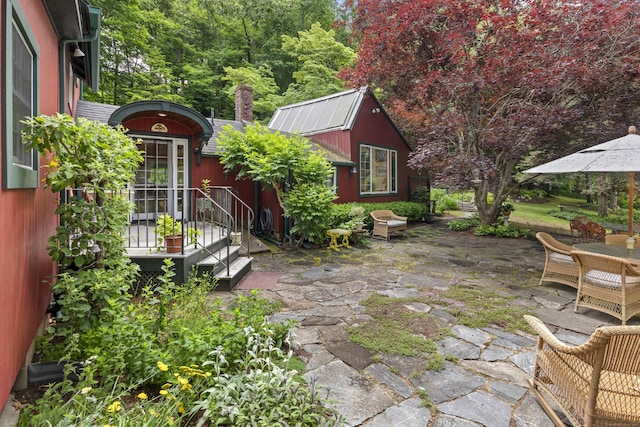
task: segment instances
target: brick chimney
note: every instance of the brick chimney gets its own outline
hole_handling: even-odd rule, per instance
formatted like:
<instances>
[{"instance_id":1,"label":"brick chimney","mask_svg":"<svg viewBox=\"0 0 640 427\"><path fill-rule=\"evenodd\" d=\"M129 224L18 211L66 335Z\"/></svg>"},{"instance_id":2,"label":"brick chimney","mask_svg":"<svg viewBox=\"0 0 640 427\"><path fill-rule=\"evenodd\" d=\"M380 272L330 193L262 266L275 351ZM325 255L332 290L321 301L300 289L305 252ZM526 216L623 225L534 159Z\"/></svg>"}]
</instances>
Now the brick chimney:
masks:
<instances>
[{"instance_id":1,"label":"brick chimney","mask_svg":"<svg viewBox=\"0 0 640 427\"><path fill-rule=\"evenodd\" d=\"M242 121L253 122L253 88L242 84L238 85L235 91L235 121Z\"/></svg>"}]
</instances>

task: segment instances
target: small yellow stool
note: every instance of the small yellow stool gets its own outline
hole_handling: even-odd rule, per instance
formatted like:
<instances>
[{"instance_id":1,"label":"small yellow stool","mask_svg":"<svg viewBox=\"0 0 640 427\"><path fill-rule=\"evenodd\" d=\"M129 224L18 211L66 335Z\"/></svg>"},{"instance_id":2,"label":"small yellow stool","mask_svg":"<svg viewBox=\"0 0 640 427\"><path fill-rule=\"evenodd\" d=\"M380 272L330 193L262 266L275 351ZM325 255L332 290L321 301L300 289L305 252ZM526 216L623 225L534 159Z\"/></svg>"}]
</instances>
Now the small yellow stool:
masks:
<instances>
[{"instance_id":1,"label":"small yellow stool","mask_svg":"<svg viewBox=\"0 0 640 427\"><path fill-rule=\"evenodd\" d=\"M331 229L326 232L330 239L329 248L334 250L339 251L339 247L342 246L348 248L352 248L349 244L349 238L351 234L351 230L341 229ZM337 240L339 237L343 237L340 245Z\"/></svg>"}]
</instances>

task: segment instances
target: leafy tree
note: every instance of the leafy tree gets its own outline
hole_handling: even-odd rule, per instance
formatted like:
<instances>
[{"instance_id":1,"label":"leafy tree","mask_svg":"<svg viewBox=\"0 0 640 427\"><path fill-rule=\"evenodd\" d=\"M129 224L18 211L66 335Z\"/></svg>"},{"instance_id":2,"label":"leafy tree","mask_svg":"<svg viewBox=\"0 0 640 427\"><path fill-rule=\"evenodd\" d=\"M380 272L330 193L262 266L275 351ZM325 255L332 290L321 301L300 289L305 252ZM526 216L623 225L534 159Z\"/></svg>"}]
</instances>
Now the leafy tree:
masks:
<instances>
[{"instance_id":1,"label":"leafy tree","mask_svg":"<svg viewBox=\"0 0 640 427\"><path fill-rule=\"evenodd\" d=\"M301 67L292 74L296 82L291 84L283 95L283 99L280 105L284 105L320 97L342 91L345 87L343 82L337 75L340 70L349 65L355 59L356 55L354 51L336 40L334 30L324 30L319 23L314 23L308 31L300 31L297 38L286 35L282 35L282 49L297 59Z\"/></svg>"},{"instance_id":2,"label":"leafy tree","mask_svg":"<svg viewBox=\"0 0 640 427\"><path fill-rule=\"evenodd\" d=\"M234 118L234 99L227 97L228 82L223 79L227 74L224 67L269 70L270 78L276 81L277 94L294 81L293 74L299 65L295 58L282 50L281 35L296 36L299 31L308 30L315 21L327 29L335 17L333 0L137 0L133 1L93 0L92 4L102 8L103 17L101 39L102 53L100 93L85 92L85 99L121 105L136 99L167 99L185 104L208 116L213 108L217 117ZM263 115L261 103L273 103L266 94L264 99L257 98L257 116Z\"/></svg>"},{"instance_id":3,"label":"leafy tree","mask_svg":"<svg viewBox=\"0 0 640 427\"><path fill-rule=\"evenodd\" d=\"M585 141L593 130L625 118L623 113L611 114L612 122L606 122L606 111L627 104L635 112L639 101L630 99L624 87L637 88L639 80L637 46L640 31L637 17L640 12L639 2L569 1L549 2L541 0L527 1L426 0L407 2L359 0L353 30L359 44L358 64L344 72L352 84L370 83L380 88L390 111L418 145L410 160L410 166L431 169L436 184L473 188L480 219L485 224L495 222L500 206L514 188L513 174L520 160L532 150L561 146L558 141ZM552 157L558 152L550 149L545 155Z\"/></svg>"},{"instance_id":4,"label":"leafy tree","mask_svg":"<svg viewBox=\"0 0 640 427\"><path fill-rule=\"evenodd\" d=\"M238 178L249 178L262 184L263 188L275 190L278 202L287 216L293 218L295 225L292 231L299 236L298 246L306 237L312 241L318 241L325 238L324 234L333 218L333 212L330 205L336 197L332 190L326 186L326 180L332 172L332 166L320 152L313 151L308 140L300 135L286 135L279 132L274 132L264 126L257 124L247 126L244 132L238 131L229 126L224 126L218 141L222 162L227 172L236 171Z\"/></svg>"},{"instance_id":5,"label":"leafy tree","mask_svg":"<svg viewBox=\"0 0 640 427\"><path fill-rule=\"evenodd\" d=\"M277 107L277 95L279 88L275 82L271 68L266 65L256 68L252 66L236 68L230 67L224 67L226 74L222 79L231 83L225 92L231 100L235 100L235 91L239 84L244 84L250 86L253 90L253 95L254 99L253 106L254 119L258 122L263 119L269 119Z\"/></svg>"}]
</instances>

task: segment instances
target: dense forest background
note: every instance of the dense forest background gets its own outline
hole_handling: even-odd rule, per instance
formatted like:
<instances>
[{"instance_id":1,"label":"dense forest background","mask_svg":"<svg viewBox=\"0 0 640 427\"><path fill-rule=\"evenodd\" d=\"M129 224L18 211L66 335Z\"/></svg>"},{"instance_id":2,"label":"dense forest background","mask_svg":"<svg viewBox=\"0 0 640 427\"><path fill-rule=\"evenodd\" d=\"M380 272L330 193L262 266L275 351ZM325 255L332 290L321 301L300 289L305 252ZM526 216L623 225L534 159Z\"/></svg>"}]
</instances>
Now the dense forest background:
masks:
<instances>
[{"instance_id":1,"label":"dense forest background","mask_svg":"<svg viewBox=\"0 0 640 427\"><path fill-rule=\"evenodd\" d=\"M349 45L349 34L345 27L336 27L335 22L345 22L349 12L338 2L329 0L92 0L92 4L102 9L100 92L95 93L85 90L84 99L121 106L137 100L166 99L186 105L209 117L213 111L217 118L234 119L233 89L240 83L252 85L255 97L254 112L256 121L268 120L276 107L337 92L344 89L344 84L335 74L355 59L355 51Z\"/></svg>"}]
</instances>

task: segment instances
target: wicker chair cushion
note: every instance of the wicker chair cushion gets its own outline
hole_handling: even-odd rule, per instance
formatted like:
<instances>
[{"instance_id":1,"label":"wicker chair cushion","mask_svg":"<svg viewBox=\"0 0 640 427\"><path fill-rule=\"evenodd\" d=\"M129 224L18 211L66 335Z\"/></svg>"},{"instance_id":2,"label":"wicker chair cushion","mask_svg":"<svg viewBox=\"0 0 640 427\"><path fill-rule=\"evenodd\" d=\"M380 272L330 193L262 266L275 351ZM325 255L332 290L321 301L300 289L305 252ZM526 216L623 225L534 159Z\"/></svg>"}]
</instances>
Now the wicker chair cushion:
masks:
<instances>
[{"instance_id":1,"label":"wicker chair cushion","mask_svg":"<svg viewBox=\"0 0 640 427\"><path fill-rule=\"evenodd\" d=\"M408 223L406 221L394 220L387 220L387 224L389 227L393 227L405 225Z\"/></svg>"},{"instance_id":2,"label":"wicker chair cushion","mask_svg":"<svg viewBox=\"0 0 640 427\"><path fill-rule=\"evenodd\" d=\"M602 286L613 287L620 287L622 282L622 278L620 274L618 274L596 270L591 270L584 275L584 281L590 284ZM626 276L625 283L628 285L635 285L640 284L640 277L630 276Z\"/></svg>"},{"instance_id":3,"label":"wicker chair cushion","mask_svg":"<svg viewBox=\"0 0 640 427\"><path fill-rule=\"evenodd\" d=\"M554 262L561 263L569 265L575 265L575 262L570 255L567 255L555 252L552 252L549 257Z\"/></svg>"}]
</instances>

